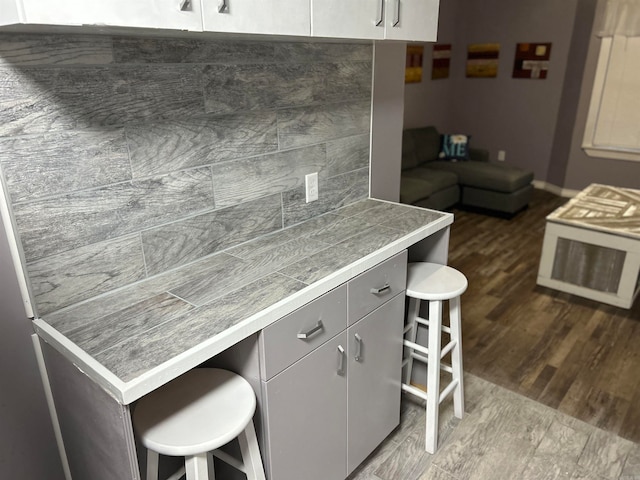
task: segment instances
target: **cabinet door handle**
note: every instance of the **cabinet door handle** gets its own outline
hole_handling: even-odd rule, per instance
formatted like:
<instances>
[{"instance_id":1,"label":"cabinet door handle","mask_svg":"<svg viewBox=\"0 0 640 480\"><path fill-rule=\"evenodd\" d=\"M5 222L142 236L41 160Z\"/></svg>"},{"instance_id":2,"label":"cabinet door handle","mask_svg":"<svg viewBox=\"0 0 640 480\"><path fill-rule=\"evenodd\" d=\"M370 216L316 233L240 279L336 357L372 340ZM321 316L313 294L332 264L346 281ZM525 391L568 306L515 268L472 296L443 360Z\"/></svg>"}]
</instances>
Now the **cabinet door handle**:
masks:
<instances>
[{"instance_id":1,"label":"cabinet door handle","mask_svg":"<svg viewBox=\"0 0 640 480\"><path fill-rule=\"evenodd\" d=\"M396 0L396 6L394 20L393 27L398 27L400 22L400 6L401 0Z\"/></svg>"},{"instance_id":2,"label":"cabinet door handle","mask_svg":"<svg viewBox=\"0 0 640 480\"><path fill-rule=\"evenodd\" d=\"M375 287L370 289L370 293L377 295L387 292L389 289L390 291L390 286L388 283L380 287Z\"/></svg>"},{"instance_id":3,"label":"cabinet door handle","mask_svg":"<svg viewBox=\"0 0 640 480\"><path fill-rule=\"evenodd\" d=\"M305 332L298 333L297 336L298 339L307 339L313 335L314 334L322 330L323 329L323 325L321 320L318 320L317 324L309 330Z\"/></svg>"},{"instance_id":4,"label":"cabinet door handle","mask_svg":"<svg viewBox=\"0 0 640 480\"><path fill-rule=\"evenodd\" d=\"M227 0L222 0L220 4L218 6L218 12L221 13L228 13L229 11L229 7L227 3Z\"/></svg>"},{"instance_id":5,"label":"cabinet door handle","mask_svg":"<svg viewBox=\"0 0 640 480\"><path fill-rule=\"evenodd\" d=\"M190 11L192 8L191 0L181 0L180 3L180 7L179 7L181 11Z\"/></svg>"},{"instance_id":6,"label":"cabinet door handle","mask_svg":"<svg viewBox=\"0 0 640 480\"><path fill-rule=\"evenodd\" d=\"M337 371L338 375L343 376L344 374L344 368L345 352L344 348L340 345L339 344L337 348L339 357L338 363L338 367Z\"/></svg>"},{"instance_id":7,"label":"cabinet door handle","mask_svg":"<svg viewBox=\"0 0 640 480\"><path fill-rule=\"evenodd\" d=\"M354 335L356 344L356 350L355 355L354 357L355 361L361 361L362 357L361 352L362 354L362 340L361 336L357 333Z\"/></svg>"},{"instance_id":8,"label":"cabinet door handle","mask_svg":"<svg viewBox=\"0 0 640 480\"><path fill-rule=\"evenodd\" d=\"M383 26L384 6L384 1L386 0L380 0L380 3L379 14L375 21L375 26L379 27Z\"/></svg>"}]
</instances>

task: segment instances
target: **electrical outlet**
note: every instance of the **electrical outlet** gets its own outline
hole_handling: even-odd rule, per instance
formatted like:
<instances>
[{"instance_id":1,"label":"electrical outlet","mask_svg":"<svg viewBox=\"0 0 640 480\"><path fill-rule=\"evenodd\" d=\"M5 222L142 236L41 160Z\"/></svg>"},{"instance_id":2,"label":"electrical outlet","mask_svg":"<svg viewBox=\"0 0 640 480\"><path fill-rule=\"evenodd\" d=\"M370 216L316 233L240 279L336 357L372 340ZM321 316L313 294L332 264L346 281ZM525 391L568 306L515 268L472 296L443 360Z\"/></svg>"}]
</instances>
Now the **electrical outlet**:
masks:
<instances>
[{"instance_id":1,"label":"electrical outlet","mask_svg":"<svg viewBox=\"0 0 640 480\"><path fill-rule=\"evenodd\" d=\"M497 157L498 161L505 161L506 157L506 151L502 150L500 150L498 151L498 155Z\"/></svg>"},{"instance_id":2,"label":"electrical outlet","mask_svg":"<svg viewBox=\"0 0 640 480\"><path fill-rule=\"evenodd\" d=\"M305 181L306 203L318 200L319 189L318 186L318 174L317 172L308 174L305 177Z\"/></svg>"}]
</instances>

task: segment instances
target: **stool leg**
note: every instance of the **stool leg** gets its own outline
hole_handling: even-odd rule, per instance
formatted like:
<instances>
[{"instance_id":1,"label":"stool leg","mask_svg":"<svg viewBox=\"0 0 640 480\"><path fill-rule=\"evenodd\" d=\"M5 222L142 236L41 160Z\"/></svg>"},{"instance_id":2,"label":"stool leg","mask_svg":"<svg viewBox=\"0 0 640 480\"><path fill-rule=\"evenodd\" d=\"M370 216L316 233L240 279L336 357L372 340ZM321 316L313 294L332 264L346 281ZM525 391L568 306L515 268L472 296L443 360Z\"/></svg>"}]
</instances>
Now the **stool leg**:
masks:
<instances>
[{"instance_id":1,"label":"stool leg","mask_svg":"<svg viewBox=\"0 0 640 480\"><path fill-rule=\"evenodd\" d=\"M146 476L147 480L158 480L159 460L159 454L153 450L147 449L147 471Z\"/></svg>"},{"instance_id":2,"label":"stool leg","mask_svg":"<svg viewBox=\"0 0 640 480\"><path fill-rule=\"evenodd\" d=\"M416 319L419 315L420 305L420 299L410 297L407 318L408 323L412 326L408 332L410 341L415 343L417 338L417 325ZM408 347L404 347L408 349L408 362L406 367L405 384L410 385L411 383L413 360L412 354L413 350Z\"/></svg>"},{"instance_id":3,"label":"stool leg","mask_svg":"<svg viewBox=\"0 0 640 480\"><path fill-rule=\"evenodd\" d=\"M460 297L449 300L450 314L450 323L451 337L457 342L451 353L451 361L453 382L457 380L457 385L453 393L454 409L454 415L458 418L463 418L464 412L464 394L463 377L462 354L462 340L461 317L461 308Z\"/></svg>"},{"instance_id":4,"label":"stool leg","mask_svg":"<svg viewBox=\"0 0 640 480\"><path fill-rule=\"evenodd\" d=\"M186 480L215 480L213 461L211 455L207 452L202 453L191 456L185 458Z\"/></svg>"},{"instance_id":5,"label":"stool leg","mask_svg":"<svg viewBox=\"0 0 640 480\"><path fill-rule=\"evenodd\" d=\"M265 475L253 422L249 421L247 427L239 434L238 439L239 442L247 480L265 480Z\"/></svg>"},{"instance_id":6,"label":"stool leg","mask_svg":"<svg viewBox=\"0 0 640 480\"><path fill-rule=\"evenodd\" d=\"M441 339L442 313L442 301L430 301L429 305L428 354L427 379L426 424L426 451L433 454L437 448L438 424L439 400L440 363Z\"/></svg>"}]
</instances>

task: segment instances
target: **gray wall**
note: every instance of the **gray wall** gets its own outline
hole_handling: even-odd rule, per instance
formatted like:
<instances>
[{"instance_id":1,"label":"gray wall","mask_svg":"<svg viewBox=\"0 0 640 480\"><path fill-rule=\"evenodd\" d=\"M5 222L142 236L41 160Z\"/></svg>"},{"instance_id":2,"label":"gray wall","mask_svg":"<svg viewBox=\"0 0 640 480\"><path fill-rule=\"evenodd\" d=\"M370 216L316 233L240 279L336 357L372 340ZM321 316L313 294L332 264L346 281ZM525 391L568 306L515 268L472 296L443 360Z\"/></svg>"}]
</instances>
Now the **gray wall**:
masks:
<instances>
[{"instance_id":1,"label":"gray wall","mask_svg":"<svg viewBox=\"0 0 640 480\"><path fill-rule=\"evenodd\" d=\"M25 317L25 313L5 233L3 221L0 216L0 393L0 456L0 469L2 478L28 480L33 479L62 480L64 477L61 466L30 336L33 332L30 323Z\"/></svg>"},{"instance_id":2,"label":"gray wall","mask_svg":"<svg viewBox=\"0 0 640 480\"><path fill-rule=\"evenodd\" d=\"M497 158L497 150L506 150L506 162L532 170L537 180L570 190L579 190L594 182L639 188L640 163L588 157L581 148L599 46L599 42L592 31L596 6L602 10L603 0L527 0L516 2L505 0L451 0L440 4L438 43L453 43L453 53L450 78L445 80L431 80L431 47L426 43L423 81L418 84L406 84L404 128L435 125L442 131L458 131L472 135L472 145L489 149L493 161ZM552 42L550 69L546 80L515 79L511 78L516 42ZM500 42L501 46L498 77L493 79L465 79L466 48L468 43Z\"/></svg>"},{"instance_id":3,"label":"gray wall","mask_svg":"<svg viewBox=\"0 0 640 480\"><path fill-rule=\"evenodd\" d=\"M598 183L640 189L640 162L607 159L587 156L581 148L592 90L600 44L599 40L596 36L601 17L604 12L604 0L598 0L595 23L588 42L588 51L585 62L583 79L578 102L568 158L564 182L564 188L578 190L592 183Z\"/></svg>"},{"instance_id":4,"label":"gray wall","mask_svg":"<svg viewBox=\"0 0 640 480\"><path fill-rule=\"evenodd\" d=\"M371 197L391 201L399 201L400 189L400 172L397 161L401 156L404 103L404 70L406 46L405 42L376 42L374 52L374 65L384 65L384 68L375 68L373 82L372 131L371 140Z\"/></svg>"},{"instance_id":5,"label":"gray wall","mask_svg":"<svg viewBox=\"0 0 640 480\"><path fill-rule=\"evenodd\" d=\"M37 306L40 315L185 264L212 253L299 222L368 196L372 58L372 45L242 42L90 36L42 36L2 35L0 43L0 159ZM319 201L307 204L304 197L304 175L319 171Z\"/></svg>"},{"instance_id":6,"label":"gray wall","mask_svg":"<svg viewBox=\"0 0 640 480\"><path fill-rule=\"evenodd\" d=\"M559 108L577 0L526 0L515 2L508 0L458 0L458 2L442 2L438 42L454 44L450 79L431 81L430 70L431 47L427 45L425 49L425 76L422 88L430 92L421 102L423 112L429 112L430 99L435 98L434 108L437 113L445 112L441 119L428 113L421 114L415 106L412 113L406 109L405 124L415 126L434 124L441 130L471 134L472 145L488 149L492 158L496 160L498 150L505 150L507 163L532 170L537 180L546 178ZM512 74L516 42L553 42L547 80L513 79ZM466 48L469 43L501 43L498 78L465 78ZM404 105L417 104L420 99L414 98L408 85ZM447 106L443 106L444 98L448 98Z\"/></svg>"}]
</instances>

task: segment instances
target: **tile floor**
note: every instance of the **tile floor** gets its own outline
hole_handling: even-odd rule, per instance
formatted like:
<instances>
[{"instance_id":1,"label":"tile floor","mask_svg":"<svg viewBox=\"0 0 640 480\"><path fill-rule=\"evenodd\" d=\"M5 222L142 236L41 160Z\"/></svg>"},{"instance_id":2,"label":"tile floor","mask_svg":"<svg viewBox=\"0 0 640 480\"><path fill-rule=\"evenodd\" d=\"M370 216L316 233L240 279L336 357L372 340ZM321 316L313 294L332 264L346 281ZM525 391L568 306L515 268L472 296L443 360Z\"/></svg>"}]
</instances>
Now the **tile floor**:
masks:
<instances>
[{"instance_id":1,"label":"tile floor","mask_svg":"<svg viewBox=\"0 0 640 480\"><path fill-rule=\"evenodd\" d=\"M619 437L469 374L465 374L466 414L462 420L454 418L451 402L447 400L440 407L440 445L435 455L424 452L424 407L417 401L404 395L401 424L369 458L350 476L349 480L490 480L509 479L536 480L559 479L584 480L640 480L640 445Z\"/></svg>"}]
</instances>

